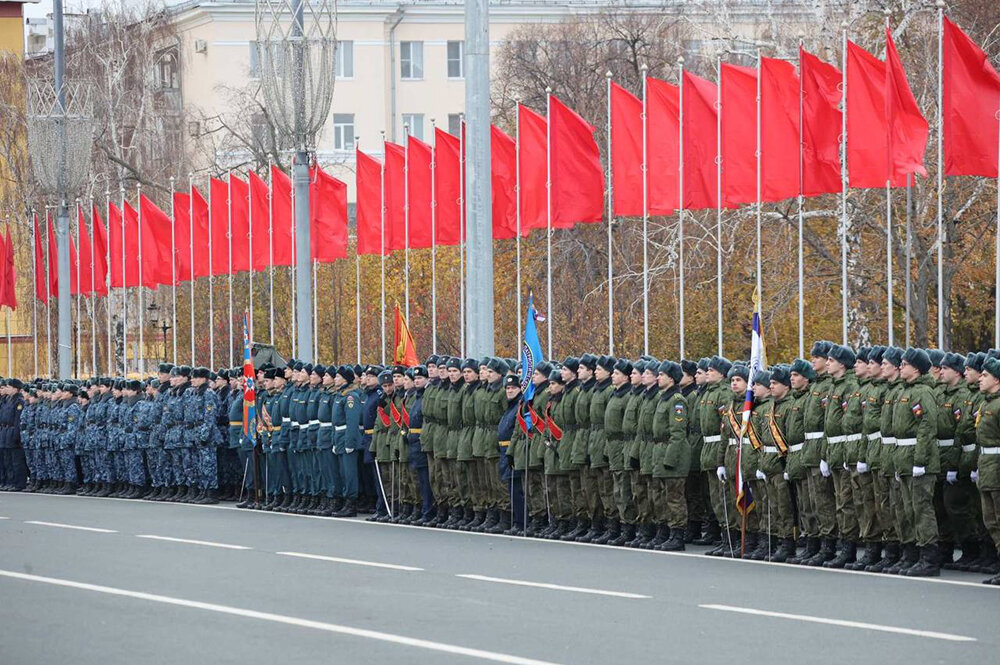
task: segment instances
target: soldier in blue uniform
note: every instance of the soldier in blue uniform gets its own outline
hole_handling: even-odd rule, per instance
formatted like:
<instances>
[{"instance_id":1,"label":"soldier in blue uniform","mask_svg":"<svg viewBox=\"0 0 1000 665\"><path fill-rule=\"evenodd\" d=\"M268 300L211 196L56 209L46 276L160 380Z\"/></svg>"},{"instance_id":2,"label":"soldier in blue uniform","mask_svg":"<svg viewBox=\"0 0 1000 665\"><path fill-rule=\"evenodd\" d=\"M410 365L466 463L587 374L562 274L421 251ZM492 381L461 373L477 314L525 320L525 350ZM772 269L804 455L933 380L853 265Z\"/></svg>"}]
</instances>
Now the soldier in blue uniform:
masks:
<instances>
[{"instance_id":1,"label":"soldier in blue uniform","mask_svg":"<svg viewBox=\"0 0 1000 665\"><path fill-rule=\"evenodd\" d=\"M107 421L108 405L111 399L111 380L106 377L100 377L95 382L91 395L91 399L85 414L84 449L90 460L92 467L92 485L83 492L84 495L104 497L110 495L110 458L107 437Z\"/></svg>"},{"instance_id":2,"label":"soldier in blue uniform","mask_svg":"<svg viewBox=\"0 0 1000 665\"><path fill-rule=\"evenodd\" d=\"M272 429L269 453L267 459L267 480L272 500L265 506L266 510L286 511L292 502L292 484L289 463L288 447L293 429L290 416L293 387L288 381L294 372L290 366L274 372L271 390L274 396L268 403L265 421L270 420Z\"/></svg>"},{"instance_id":3,"label":"soldier in blue uniform","mask_svg":"<svg viewBox=\"0 0 1000 665\"><path fill-rule=\"evenodd\" d=\"M57 493L62 494L75 494L78 481L78 476L76 464L76 449L84 424L84 415L83 410L77 399L79 388L75 385L65 382L60 389L60 403L58 409L59 415L57 441L59 477L63 485Z\"/></svg>"},{"instance_id":4,"label":"soldier in blue uniform","mask_svg":"<svg viewBox=\"0 0 1000 665\"><path fill-rule=\"evenodd\" d=\"M337 471L336 475L337 485L336 489L337 509L334 513L334 517L352 517L357 515L358 488L358 456L363 444L362 407L361 395L355 386L355 369L347 364L334 369L333 384L336 394L333 405L333 418L334 440L333 452Z\"/></svg>"},{"instance_id":5,"label":"soldier in blue uniform","mask_svg":"<svg viewBox=\"0 0 1000 665\"><path fill-rule=\"evenodd\" d=\"M184 395L188 388L191 367L183 365L172 368L170 375L168 394L164 401L161 423L164 433L164 451L167 457L164 473L164 481L169 489L160 498L165 501L180 501L190 493L188 472L190 465L190 449L185 435L184 418Z\"/></svg>"},{"instance_id":6,"label":"soldier in blue uniform","mask_svg":"<svg viewBox=\"0 0 1000 665\"><path fill-rule=\"evenodd\" d=\"M77 488L77 494L82 494L84 488L92 486L93 480L93 455L87 450L86 413L89 408L91 381L87 380L79 389L76 399L82 410L82 421L79 434L76 439L74 452L79 469L80 484Z\"/></svg>"},{"instance_id":7,"label":"soldier in blue uniform","mask_svg":"<svg viewBox=\"0 0 1000 665\"><path fill-rule=\"evenodd\" d=\"M167 492L167 486L169 485L168 466L169 455L165 449L166 429L163 420L164 409L169 396L170 384L170 373L174 366L169 363L161 363L158 368L158 376L155 385L151 385L152 395L150 399L151 403L148 407L148 415L150 432L146 452L146 460L152 488L152 492L145 499L154 501L161 501Z\"/></svg>"},{"instance_id":8,"label":"soldier in blue uniform","mask_svg":"<svg viewBox=\"0 0 1000 665\"><path fill-rule=\"evenodd\" d=\"M123 458L125 474L125 487L118 497L130 499L137 498L143 494L146 481L146 476L143 455L144 439L148 439L148 423L142 422L146 417L143 412L145 387L140 380L130 380L126 383L123 394L121 418L123 423Z\"/></svg>"},{"instance_id":9,"label":"soldier in blue uniform","mask_svg":"<svg viewBox=\"0 0 1000 665\"><path fill-rule=\"evenodd\" d=\"M5 381L2 389L3 397L0 403L0 489L7 491L19 491L24 489L27 477L24 452L22 448L20 419L25 405L22 393L24 385L19 379L13 378Z\"/></svg>"},{"instance_id":10,"label":"soldier in blue uniform","mask_svg":"<svg viewBox=\"0 0 1000 665\"><path fill-rule=\"evenodd\" d=\"M192 503L205 504L217 504L216 492L218 484L217 459L216 447L223 442L217 424L217 415L221 408L218 397L208 384L211 372L206 367L198 367L191 371L191 386L184 395L184 422L188 445L191 449L191 479L198 492L187 500Z\"/></svg>"},{"instance_id":11,"label":"soldier in blue uniform","mask_svg":"<svg viewBox=\"0 0 1000 665\"><path fill-rule=\"evenodd\" d=\"M380 365L367 365L361 374L362 430L362 447L360 457L362 471L359 476L359 498L361 486L367 488L365 494L368 502L364 505L359 505L359 512L366 512L375 513L378 500L381 497L372 449L375 420L377 416L378 403L381 398L381 388L378 382L378 375L382 369Z\"/></svg>"},{"instance_id":12,"label":"soldier in blue uniform","mask_svg":"<svg viewBox=\"0 0 1000 665\"><path fill-rule=\"evenodd\" d=\"M408 423L403 431L408 449L408 463L415 477L420 503L419 510L415 510L408 523L426 525L434 519L434 499L431 489L427 454L422 450L421 439L424 421L423 412L423 398L429 377L427 368L421 364L407 370L404 385L406 392L404 403L408 418Z\"/></svg>"},{"instance_id":13,"label":"soldier in blue uniform","mask_svg":"<svg viewBox=\"0 0 1000 665\"><path fill-rule=\"evenodd\" d=\"M313 391L316 396L310 405L310 432L315 434L314 442L315 468L318 474L319 503L309 512L314 515L330 516L339 509L337 502L337 496L339 481L339 468L333 454L334 438L333 403L336 396L333 386L333 377L336 373L336 366L327 367L318 363L313 370L313 374L320 377L321 386L317 391Z\"/></svg>"},{"instance_id":14,"label":"soldier in blue uniform","mask_svg":"<svg viewBox=\"0 0 1000 665\"><path fill-rule=\"evenodd\" d=\"M25 402L21 412L20 423L20 432L21 444L24 451L25 463L28 470L28 481L25 487L25 491L32 492L37 491L39 482L37 475L37 451L36 447L37 435L37 415L38 409L36 388L28 387L25 391Z\"/></svg>"}]
</instances>

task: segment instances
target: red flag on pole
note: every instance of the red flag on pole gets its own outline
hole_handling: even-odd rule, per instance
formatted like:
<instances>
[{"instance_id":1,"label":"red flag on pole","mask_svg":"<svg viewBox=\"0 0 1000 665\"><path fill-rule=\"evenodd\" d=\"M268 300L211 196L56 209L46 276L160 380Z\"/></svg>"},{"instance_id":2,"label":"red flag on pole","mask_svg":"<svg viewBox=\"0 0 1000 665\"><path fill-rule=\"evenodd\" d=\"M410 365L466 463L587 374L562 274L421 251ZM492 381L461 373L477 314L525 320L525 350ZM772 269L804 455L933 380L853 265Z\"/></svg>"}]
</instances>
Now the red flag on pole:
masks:
<instances>
[{"instance_id":1,"label":"red flag on pole","mask_svg":"<svg viewBox=\"0 0 1000 665\"><path fill-rule=\"evenodd\" d=\"M232 269L233 273L250 270L249 205L249 187L247 183L234 175L230 175L230 183L232 203L231 208L231 230L230 237L232 257Z\"/></svg>"},{"instance_id":2,"label":"red flag on pole","mask_svg":"<svg viewBox=\"0 0 1000 665\"><path fill-rule=\"evenodd\" d=\"M716 84L688 72L683 71L683 117L684 185L684 205L686 209L707 209L716 207L717 197L717 174L716 159L718 130L716 105L717 89Z\"/></svg>"},{"instance_id":3,"label":"red flag on pole","mask_svg":"<svg viewBox=\"0 0 1000 665\"><path fill-rule=\"evenodd\" d=\"M494 239L504 239L515 238L517 231L516 206L516 145L513 139L495 126L491 126L491 183L492 205L492 231Z\"/></svg>"},{"instance_id":4,"label":"red flag on pole","mask_svg":"<svg viewBox=\"0 0 1000 665\"><path fill-rule=\"evenodd\" d=\"M611 82L611 132L612 138L611 151L613 211L616 216L638 216L642 214L643 201L642 188L642 101L617 83Z\"/></svg>"},{"instance_id":5,"label":"red flag on pole","mask_svg":"<svg viewBox=\"0 0 1000 665\"><path fill-rule=\"evenodd\" d=\"M49 251L48 257L49 281L49 295L54 298L58 298L58 264L57 243L53 225L49 214L47 212L48 245Z\"/></svg>"},{"instance_id":6,"label":"red flag on pole","mask_svg":"<svg viewBox=\"0 0 1000 665\"><path fill-rule=\"evenodd\" d=\"M907 81L904 69L890 32L887 28L886 75L886 115L889 132L889 141L892 177L905 179L907 175L918 174L926 177L927 173L923 163L929 132L929 127L918 106Z\"/></svg>"},{"instance_id":7,"label":"red flag on pole","mask_svg":"<svg viewBox=\"0 0 1000 665\"><path fill-rule=\"evenodd\" d=\"M385 211L385 246L387 251L401 250L406 248L405 187L405 148L395 143L385 142L385 181L384 185L385 197L384 205Z\"/></svg>"},{"instance_id":8,"label":"red flag on pole","mask_svg":"<svg viewBox=\"0 0 1000 665\"><path fill-rule=\"evenodd\" d=\"M795 197L799 191L799 151L800 129L798 104L800 83L793 64L787 61L761 57L760 73L761 183L763 201L773 202Z\"/></svg>"},{"instance_id":9,"label":"red flag on pole","mask_svg":"<svg viewBox=\"0 0 1000 665\"><path fill-rule=\"evenodd\" d=\"M519 119L518 136L519 152L521 224L523 233L532 229L543 229L547 227L547 135L547 118L520 103L518 107Z\"/></svg>"},{"instance_id":10,"label":"red flag on pole","mask_svg":"<svg viewBox=\"0 0 1000 665\"><path fill-rule=\"evenodd\" d=\"M154 289L158 284L170 285L173 277L171 267L171 218L143 194L140 198L140 205L142 225L142 277L143 285Z\"/></svg>"},{"instance_id":11,"label":"red flag on pole","mask_svg":"<svg viewBox=\"0 0 1000 665\"><path fill-rule=\"evenodd\" d=\"M75 296L80 295L78 274L80 268L79 263L79 259L74 241L71 233L68 233L70 260L69 270L70 274L70 295Z\"/></svg>"},{"instance_id":12,"label":"red flag on pole","mask_svg":"<svg viewBox=\"0 0 1000 665\"><path fill-rule=\"evenodd\" d=\"M93 284L92 267L93 255L90 235L87 228L84 211L81 206L78 210L78 250L79 272L79 289L82 294L86 296L92 295L94 290Z\"/></svg>"},{"instance_id":13,"label":"red flag on pole","mask_svg":"<svg viewBox=\"0 0 1000 665\"><path fill-rule=\"evenodd\" d=\"M407 169L409 219L408 226L410 239L409 248L430 248L432 243L431 230L431 188L432 150L430 145L410 135L408 138Z\"/></svg>"},{"instance_id":14,"label":"red flag on pole","mask_svg":"<svg viewBox=\"0 0 1000 665\"><path fill-rule=\"evenodd\" d=\"M0 306L6 305L8 296L7 276L8 252L8 243L2 234L0 234ZM7 228L7 235L9 235L9 225Z\"/></svg>"},{"instance_id":15,"label":"red flag on pole","mask_svg":"<svg viewBox=\"0 0 1000 665\"><path fill-rule=\"evenodd\" d=\"M946 175L974 175L998 178L998 147L1000 127L1000 76L982 49L948 18L944 18L943 65L943 97L944 171Z\"/></svg>"},{"instance_id":16,"label":"red flag on pole","mask_svg":"<svg viewBox=\"0 0 1000 665\"><path fill-rule=\"evenodd\" d=\"M414 342L400 308L398 302L395 306L395 326L393 348L394 349L393 360L394 364L410 367L417 366L420 362L416 351Z\"/></svg>"},{"instance_id":17,"label":"red flag on pole","mask_svg":"<svg viewBox=\"0 0 1000 665\"><path fill-rule=\"evenodd\" d=\"M347 257L347 188L345 184L314 165L310 170L310 189L311 259L320 262L330 262Z\"/></svg>"},{"instance_id":18,"label":"red flag on pole","mask_svg":"<svg viewBox=\"0 0 1000 665\"><path fill-rule=\"evenodd\" d=\"M110 266L111 278L110 287L115 288L121 288L125 287L124 278L123 247L124 241L123 217L121 211L113 204L109 203L108 210L108 223L110 250Z\"/></svg>"},{"instance_id":19,"label":"red flag on pole","mask_svg":"<svg viewBox=\"0 0 1000 665\"><path fill-rule=\"evenodd\" d=\"M36 299L43 304L47 304L48 300L48 295L45 282L45 276L47 273L47 268L44 257L43 244L45 241L40 229L38 215L34 215L34 263L35 293Z\"/></svg>"},{"instance_id":20,"label":"red flag on pole","mask_svg":"<svg viewBox=\"0 0 1000 665\"><path fill-rule=\"evenodd\" d=\"M108 292L107 280L108 276L108 233L100 217L96 204L92 209L92 226L93 230L92 257L94 264L94 294L100 296L106 296Z\"/></svg>"},{"instance_id":21,"label":"red flag on pole","mask_svg":"<svg viewBox=\"0 0 1000 665\"><path fill-rule=\"evenodd\" d=\"M461 143L458 138L439 128L435 128L434 165L436 214L435 227L435 244L442 246L450 246L459 245L461 241L462 201Z\"/></svg>"},{"instance_id":22,"label":"red flag on pole","mask_svg":"<svg viewBox=\"0 0 1000 665\"><path fill-rule=\"evenodd\" d=\"M723 196L726 204L732 206L756 201L756 104L757 70L752 68L723 63L721 67L721 88L722 172Z\"/></svg>"},{"instance_id":23,"label":"red flag on pole","mask_svg":"<svg viewBox=\"0 0 1000 665\"><path fill-rule=\"evenodd\" d=\"M839 141L842 123L842 113L840 109L842 74L840 70L800 48L802 123L802 193L805 197L840 192L842 188L840 148Z\"/></svg>"},{"instance_id":24,"label":"red flag on pole","mask_svg":"<svg viewBox=\"0 0 1000 665\"><path fill-rule=\"evenodd\" d=\"M126 201L123 210L125 225L124 237L125 251L125 286L130 287L140 286L139 263L140 252L139 233L139 217L137 211Z\"/></svg>"},{"instance_id":25,"label":"red flag on pole","mask_svg":"<svg viewBox=\"0 0 1000 665\"><path fill-rule=\"evenodd\" d=\"M210 266L212 276L229 274L229 240L228 236L229 226L229 188L227 183L216 178L210 178L210 214L209 227L211 239L211 247Z\"/></svg>"},{"instance_id":26,"label":"red flag on pole","mask_svg":"<svg viewBox=\"0 0 1000 665\"><path fill-rule=\"evenodd\" d=\"M647 174L648 197L647 204L649 213L656 215L671 215L679 205L679 122L680 100L678 87L654 78L647 78L647 128L646 132L648 169ZM641 194L641 172L640 174L640 196Z\"/></svg>"},{"instance_id":27,"label":"red flag on pole","mask_svg":"<svg viewBox=\"0 0 1000 665\"><path fill-rule=\"evenodd\" d=\"M603 216L603 204L604 180L598 147L594 135L595 128L552 94L550 98L551 168L552 228L568 228L577 223L600 222Z\"/></svg>"},{"instance_id":28,"label":"red flag on pole","mask_svg":"<svg viewBox=\"0 0 1000 665\"><path fill-rule=\"evenodd\" d=\"M252 231L252 269L258 271L263 271L270 267L271 263L270 230L270 193L266 182L254 172L250 170L248 177L250 192L250 204Z\"/></svg>"},{"instance_id":29,"label":"red flag on pole","mask_svg":"<svg viewBox=\"0 0 1000 665\"><path fill-rule=\"evenodd\" d=\"M5 295L3 303L13 310L17 308L16 279L16 274L14 248L11 235L9 224L6 229L5 247L6 251L6 257L4 268L4 279Z\"/></svg>"},{"instance_id":30,"label":"red flag on pole","mask_svg":"<svg viewBox=\"0 0 1000 665\"><path fill-rule=\"evenodd\" d=\"M271 166L271 210L272 222L271 227L275 266L291 266L293 251L293 225L291 212L292 206L291 182L289 177L275 165Z\"/></svg>"},{"instance_id":31,"label":"red flag on pole","mask_svg":"<svg viewBox=\"0 0 1000 665\"><path fill-rule=\"evenodd\" d=\"M380 255L381 248L382 164L359 149L356 153L357 213L357 252L361 255Z\"/></svg>"}]
</instances>

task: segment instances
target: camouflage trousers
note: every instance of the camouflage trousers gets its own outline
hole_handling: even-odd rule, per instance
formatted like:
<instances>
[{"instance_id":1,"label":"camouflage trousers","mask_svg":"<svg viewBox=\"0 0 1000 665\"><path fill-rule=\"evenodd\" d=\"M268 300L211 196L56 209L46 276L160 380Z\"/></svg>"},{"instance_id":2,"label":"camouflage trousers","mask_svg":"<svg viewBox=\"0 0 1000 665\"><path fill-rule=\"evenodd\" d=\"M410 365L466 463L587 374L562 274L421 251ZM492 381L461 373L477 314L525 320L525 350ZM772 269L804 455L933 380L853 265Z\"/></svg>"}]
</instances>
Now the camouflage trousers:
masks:
<instances>
[{"instance_id":1,"label":"camouflage trousers","mask_svg":"<svg viewBox=\"0 0 1000 665\"><path fill-rule=\"evenodd\" d=\"M57 452L57 462L59 473L57 478L65 482L72 483L78 482L78 476L76 466L76 458L73 449L64 449Z\"/></svg>"},{"instance_id":2,"label":"camouflage trousers","mask_svg":"<svg viewBox=\"0 0 1000 665\"><path fill-rule=\"evenodd\" d=\"M197 477L196 482L198 489L213 490L218 488L218 468L216 448L207 444L206 446L200 446L194 450Z\"/></svg>"},{"instance_id":3,"label":"camouflage trousers","mask_svg":"<svg viewBox=\"0 0 1000 665\"><path fill-rule=\"evenodd\" d=\"M186 448L177 448L169 450L170 456L169 460L170 474L170 479L173 486L186 486L191 487L195 485L195 480L194 467L192 463L192 449Z\"/></svg>"},{"instance_id":4,"label":"camouflage trousers","mask_svg":"<svg viewBox=\"0 0 1000 665\"><path fill-rule=\"evenodd\" d=\"M146 451L147 464L151 481L152 487L164 487L170 485L168 474L169 470L168 464L169 456L167 452L161 448L151 448Z\"/></svg>"},{"instance_id":5,"label":"camouflage trousers","mask_svg":"<svg viewBox=\"0 0 1000 665\"><path fill-rule=\"evenodd\" d=\"M110 455L108 451L104 449L97 449L92 452L92 464L93 482L102 483L107 483L111 482L111 464Z\"/></svg>"},{"instance_id":6,"label":"camouflage trousers","mask_svg":"<svg viewBox=\"0 0 1000 665\"><path fill-rule=\"evenodd\" d=\"M902 489L904 508L911 516L914 529L915 544L919 547L929 546L937 543L939 532L933 502L934 490L937 478L937 474L927 474L920 477L906 476L902 478Z\"/></svg>"},{"instance_id":7,"label":"camouflage trousers","mask_svg":"<svg viewBox=\"0 0 1000 665\"><path fill-rule=\"evenodd\" d=\"M892 506L893 518L898 539L902 544L911 544L915 542L915 538L912 508L908 510L906 504L903 487L903 481L893 478L889 478L890 486L890 501Z\"/></svg>"},{"instance_id":8,"label":"camouflage trousers","mask_svg":"<svg viewBox=\"0 0 1000 665\"><path fill-rule=\"evenodd\" d=\"M855 507L851 474L849 470L840 467L831 469L834 489L837 529L840 537L845 540L856 542L859 538L859 527Z\"/></svg>"},{"instance_id":9,"label":"camouflage trousers","mask_svg":"<svg viewBox=\"0 0 1000 665\"><path fill-rule=\"evenodd\" d=\"M678 478L649 478L648 486L649 490L649 498L653 513L652 522L659 524L665 524L672 529L682 529L686 527L688 517L687 508L687 500L685 494L686 477Z\"/></svg>"},{"instance_id":10,"label":"camouflage trousers","mask_svg":"<svg viewBox=\"0 0 1000 665\"><path fill-rule=\"evenodd\" d=\"M837 536L836 505L832 477L824 477L821 472L819 466L808 469L808 483L811 502L818 525L817 537L832 538Z\"/></svg>"},{"instance_id":11,"label":"camouflage trousers","mask_svg":"<svg viewBox=\"0 0 1000 665\"><path fill-rule=\"evenodd\" d=\"M76 455L79 462L81 481L86 484L94 483L93 476L93 456L87 452L81 452ZM5 484L2 482L4 474L0 471L0 484ZM6 450L0 450L0 456L7 452Z\"/></svg>"},{"instance_id":12,"label":"camouflage trousers","mask_svg":"<svg viewBox=\"0 0 1000 665\"><path fill-rule=\"evenodd\" d=\"M947 523L950 535L954 542L960 543L982 537L981 501L976 487L968 477L959 479L954 485L939 481L938 486L940 491L943 514L939 513L939 524Z\"/></svg>"},{"instance_id":13,"label":"camouflage trousers","mask_svg":"<svg viewBox=\"0 0 1000 665\"><path fill-rule=\"evenodd\" d=\"M709 517L708 512L709 498L708 487L706 481L706 477L701 471L693 471L688 474L685 486L685 492L687 504L688 520L693 522L702 523Z\"/></svg>"},{"instance_id":14,"label":"camouflage trousers","mask_svg":"<svg viewBox=\"0 0 1000 665\"><path fill-rule=\"evenodd\" d=\"M891 488L891 484L895 482L893 478L884 474L881 470L872 470L873 484L874 507L873 528L876 538L884 542L891 542L899 540L893 508Z\"/></svg>"},{"instance_id":15,"label":"camouflage trousers","mask_svg":"<svg viewBox=\"0 0 1000 665\"><path fill-rule=\"evenodd\" d=\"M568 475L572 500L572 516L577 519L586 519L588 515L588 499L584 482L584 475L590 470L585 467L579 467L570 471Z\"/></svg>"},{"instance_id":16,"label":"camouflage trousers","mask_svg":"<svg viewBox=\"0 0 1000 665\"><path fill-rule=\"evenodd\" d=\"M584 512L583 517L586 519L595 520L604 515L604 509L601 494L601 469L593 469L585 465L580 469L579 474L584 503Z\"/></svg>"},{"instance_id":17,"label":"camouflage trousers","mask_svg":"<svg viewBox=\"0 0 1000 665\"><path fill-rule=\"evenodd\" d=\"M654 518L650 496L649 485L651 480L651 476L647 474L643 474L638 470L633 469L629 472L630 476L631 493L635 507L636 515L635 519L637 524L644 524L651 523Z\"/></svg>"},{"instance_id":18,"label":"camouflage trousers","mask_svg":"<svg viewBox=\"0 0 1000 665\"><path fill-rule=\"evenodd\" d=\"M792 498L790 482L785 480L782 473L774 473L762 482L763 498L763 509L761 510L762 530L772 536L784 539L793 539L794 532Z\"/></svg>"},{"instance_id":19,"label":"camouflage trousers","mask_svg":"<svg viewBox=\"0 0 1000 665\"><path fill-rule=\"evenodd\" d=\"M616 470L611 472L613 484L613 490L614 504L617 510L617 517L622 524L634 524L636 520L636 512L635 505L633 501L629 471L625 470Z\"/></svg>"},{"instance_id":20,"label":"camouflage trousers","mask_svg":"<svg viewBox=\"0 0 1000 665\"><path fill-rule=\"evenodd\" d=\"M545 483L545 475L541 468L529 469L524 472L525 499L527 504L529 516L537 518L544 519L547 514L547 495Z\"/></svg>"},{"instance_id":21,"label":"camouflage trousers","mask_svg":"<svg viewBox=\"0 0 1000 665\"><path fill-rule=\"evenodd\" d=\"M131 485L138 486L143 486L146 482L146 473L143 458L143 451L138 449L124 450L122 454L125 470L125 477L124 481Z\"/></svg>"},{"instance_id":22,"label":"camouflage trousers","mask_svg":"<svg viewBox=\"0 0 1000 665\"><path fill-rule=\"evenodd\" d=\"M570 474L561 474L559 475L548 475L547 480L549 481L550 497L552 512L556 519L561 520L569 520L573 518L575 514L574 505L574 498L572 492L572 485L570 479Z\"/></svg>"},{"instance_id":23,"label":"camouflage trousers","mask_svg":"<svg viewBox=\"0 0 1000 665\"><path fill-rule=\"evenodd\" d=\"M484 464L483 471L488 493L488 503L490 508L496 509L501 512L511 512L511 500L512 488L510 482L502 480L500 473L499 457L488 457L483 459Z\"/></svg>"},{"instance_id":24,"label":"camouflage trousers","mask_svg":"<svg viewBox=\"0 0 1000 665\"><path fill-rule=\"evenodd\" d=\"M850 473L851 489L857 525L857 534L856 539L869 543L880 541L880 534L876 532L875 517L874 474L870 471L863 473L858 473L854 465Z\"/></svg>"},{"instance_id":25,"label":"camouflage trousers","mask_svg":"<svg viewBox=\"0 0 1000 665\"><path fill-rule=\"evenodd\" d=\"M1000 491L994 490L980 491L983 519L986 530L996 547L1000 548Z\"/></svg>"}]
</instances>

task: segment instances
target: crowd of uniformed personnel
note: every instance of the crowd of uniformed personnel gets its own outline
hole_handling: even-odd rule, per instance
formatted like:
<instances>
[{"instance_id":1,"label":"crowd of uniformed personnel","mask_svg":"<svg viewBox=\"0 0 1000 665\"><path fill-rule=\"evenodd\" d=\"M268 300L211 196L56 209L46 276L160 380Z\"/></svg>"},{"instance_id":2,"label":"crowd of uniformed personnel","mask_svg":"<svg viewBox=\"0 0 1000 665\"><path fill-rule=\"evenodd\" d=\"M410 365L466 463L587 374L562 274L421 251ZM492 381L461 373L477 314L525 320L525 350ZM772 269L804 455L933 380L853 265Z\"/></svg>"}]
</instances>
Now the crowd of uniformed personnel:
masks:
<instances>
[{"instance_id":1,"label":"crowd of uniformed personnel","mask_svg":"<svg viewBox=\"0 0 1000 665\"><path fill-rule=\"evenodd\" d=\"M160 364L158 376L145 381L104 378L65 382L5 380L0 388L0 489L203 503L238 499L238 507L344 518L370 512L374 521L671 551L693 544L710 546L706 554L912 576L938 576L941 567L992 574L986 583L1000 583L1000 350L967 354L876 346L857 349L819 340L806 358L749 375L747 364L717 356L678 363L644 356L634 361L590 354L532 365L522 382L520 365L500 358L467 359L434 355L415 368L310 364L293 360L281 368L265 364L256 370L255 418L245 427L242 371ZM748 386L755 396L747 426L743 414Z\"/></svg>"}]
</instances>

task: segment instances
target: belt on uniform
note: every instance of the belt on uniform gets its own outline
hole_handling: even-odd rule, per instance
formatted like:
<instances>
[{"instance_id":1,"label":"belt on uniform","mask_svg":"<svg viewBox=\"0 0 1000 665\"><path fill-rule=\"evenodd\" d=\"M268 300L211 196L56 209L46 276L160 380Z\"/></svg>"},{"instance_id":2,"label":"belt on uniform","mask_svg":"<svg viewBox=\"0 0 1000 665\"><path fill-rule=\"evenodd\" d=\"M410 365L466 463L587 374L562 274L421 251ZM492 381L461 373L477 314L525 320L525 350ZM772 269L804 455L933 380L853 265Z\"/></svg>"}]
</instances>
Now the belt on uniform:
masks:
<instances>
[{"instance_id":1,"label":"belt on uniform","mask_svg":"<svg viewBox=\"0 0 1000 665\"><path fill-rule=\"evenodd\" d=\"M499 444L502 447L509 447L510 441L508 440L506 441L500 441Z\"/></svg>"},{"instance_id":2,"label":"belt on uniform","mask_svg":"<svg viewBox=\"0 0 1000 665\"><path fill-rule=\"evenodd\" d=\"M895 445L896 443L896 438L894 437L887 437L883 436L882 439L882 443L884 444L891 445Z\"/></svg>"},{"instance_id":3,"label":"belt on uniform","mask_svg":"<svg viewBox=\"0 0 1000 665\"><path fill-rule=\"evenodd\" d=\"M867 437L869 441L875 441L880 439L881 437L881 432L877 432L869 434L868 433Z\"/></svg>"},{"instance_id":4,"label":"belt on uniform","mask_svg":"<svg viewBox=\"0 0 1000 665\"><path fill-rule=\"evenodd\" d=\"M988 455L1000 455L1000 447L985 447L980 449L981 454Z\"/></svg>"},{"instance_id":5,"label":"belt on uniform","mask_svg":"<svg viewBox=\"0 0 1000 665\"><path fill-rule=\"evenodd\" d=\"M408 434L421 434L422 432L422 428L411 428L407 430Z\"/></svg>"},{"instance_id":6,"label":"belt on uniform","mask_svg":"<svg viewBox=\"0 0 1000 665\"><path fill-rule=\"evenodd\" d=\"M808 432L804 435L806 440L812 440L819 439L823 438L824 434L825 433L821 432Z\"/></svg>"},{"instance_id":7,"label":"belt on uniform","mask_svg":"<svg viewBox=\"0 0 1000 665\"><path fill-rule=\"evenodd\" d=\"M847 435L840 435L838 436L828 437L827 442L831 444L842 443L847 440ZM807 438L809 436L807 433Z\"/></svg>"},{"instance_id":8,"label":"belt on uniform","mask_svg":"<svg viewBox=\"0 0 1000 665\"><path fill-rule=\"evenodd\" d=\"M319 424L320 428L330 427L334 425L333 424L329 422L322 422L320 423Z\"/></svg>"},{"instance_id":9,"label":"belt on uniform","mask_svg":"<svg viewBox=\"0 0 1000 665\"><path fill-rule=\"evenodd\" d=\"M707 444L707 443L711 443L720 442L722 438L721 435L714 435L710 436L703 436L703 442Z\"/></svg>"},{"instance_id":10,"label":"belt on uniform","mask_svg":"<svg viewBox=\"0 0 1000 665\"><path fill-rule=\"evenodd\" d=\"M897 446L914 446L918 443L916 438L907 438L903 439L897 438L896 443Z\"/></svg>"},{"instance_id":11,"label":"belt on uniform","mask_svg":"<svg viewBox=\"0 0 1000 665\"><path fill-rule=\"evenodd\" d=\"M291 421L290 417L283 417L282 420L282 422L289 422Z\"/></svg>"},{"instance_id":12,"label":"belt on uniform","mask_svg":"<svg viewBox=\"0 0 1000 665\"><path fill-rule=\"evenodd\" d=\"M374 430L375 429L367 429L363 430L363 432L364 434L369 435L373 434Z\"/></svg>"},{"instance_id":13,"label":"belt on uniform","mask_svg":"<svg viewBox=\"0 0 1000 665\"><path fill-rule=\"evenodd\" d=\"M309 425L308 423L297 423L297 425L300 430L302 429L306 429L310 426Z\"/></svg>"},{"instance_id":14,"label":"belt on uniform","mask_svg":"<svg viewBox=\"0 0 1000 665\"><path fill-rule=\"evenodd\" d=\"M778 447L774 446L764 446L763 448L763 452L767 454L777 454L779 451Z\"/></svg>"},{"instance_id":15,"label":"belt on uniform","mask_svg":"<svg viewBox=\"0 0 1000 665\"><path fill-rule=\"evenodd\" d=\"M863 434L859 433L847 435L845 440L848 442L852 442L859 441L863 438Z\"/></svg>"},{"instance_id":16,"label":"belt on uniform","mask_svg":"<svg viewBox=\"0 0 1000 665\"><path fill-rule=\"evenodd\" d=\"M976 447L976 444L966 444L961 447L962 451L965 452L974 452Z\"/></svg>"},{"instance_id":17,"label":"belt on uniform","mask_svg":"<svg viewBox=\"0 0 1000 665\"><path fill-rule=\"evenodd\" d=\"M954 444L954 439L937 439L937 443L939 447L952 447Z\"/></svg>"},{"instance_id":18,"label":"belt on uniform","mask_svg":"<svg viewBox=\"0 0 1000 665\"><path fill-rule=\"evenodd\" d=\"M344 425L340 425L334 426L334 430L337 431L343 431L347 429L347 425L346 424ZM333 426L333 423L329 423L330 426Z\"/></svg>"},{"instance_id":19,"label":"belt on uniform","mask_svg":"<svg viewBox=\"0 0 1000 665\"><path fill-rule=\"evenodd\" d=\"M317 425L321 422L317 420L309 420L307 426L316 425Z\"/></svg>"},{"instance_id":20,"label":"belt on uniform","mask_svg":"<svg viewBox=\"0 0 1000 665\"><path fill-rule=\"evenodd\" d=\"M728 445L731 446L736 446L738 442L736 438L729 438L728 441Z\"/></svg>"},{"instance_id":21,"label":"belt on uniform","mask_svg":"<svg viewBox=\"0 0 1000 665\"><path fill-rule=\"evenodd\" d=\"M788 451L791 452L798 452L802 450L804 446L804 443L798 443L792 445L788 447Z\"/></svg>"},{"instance_id":22,"label":"belt on uniform","mask_svg":"<svg viewBox=\"0 0 1000 665\"><path fill-rule=\"evenodd\" d=\"M241 421L230 421L229 424L231 426L242 426L243 422Z\"/></svg>"}]
</instances>

